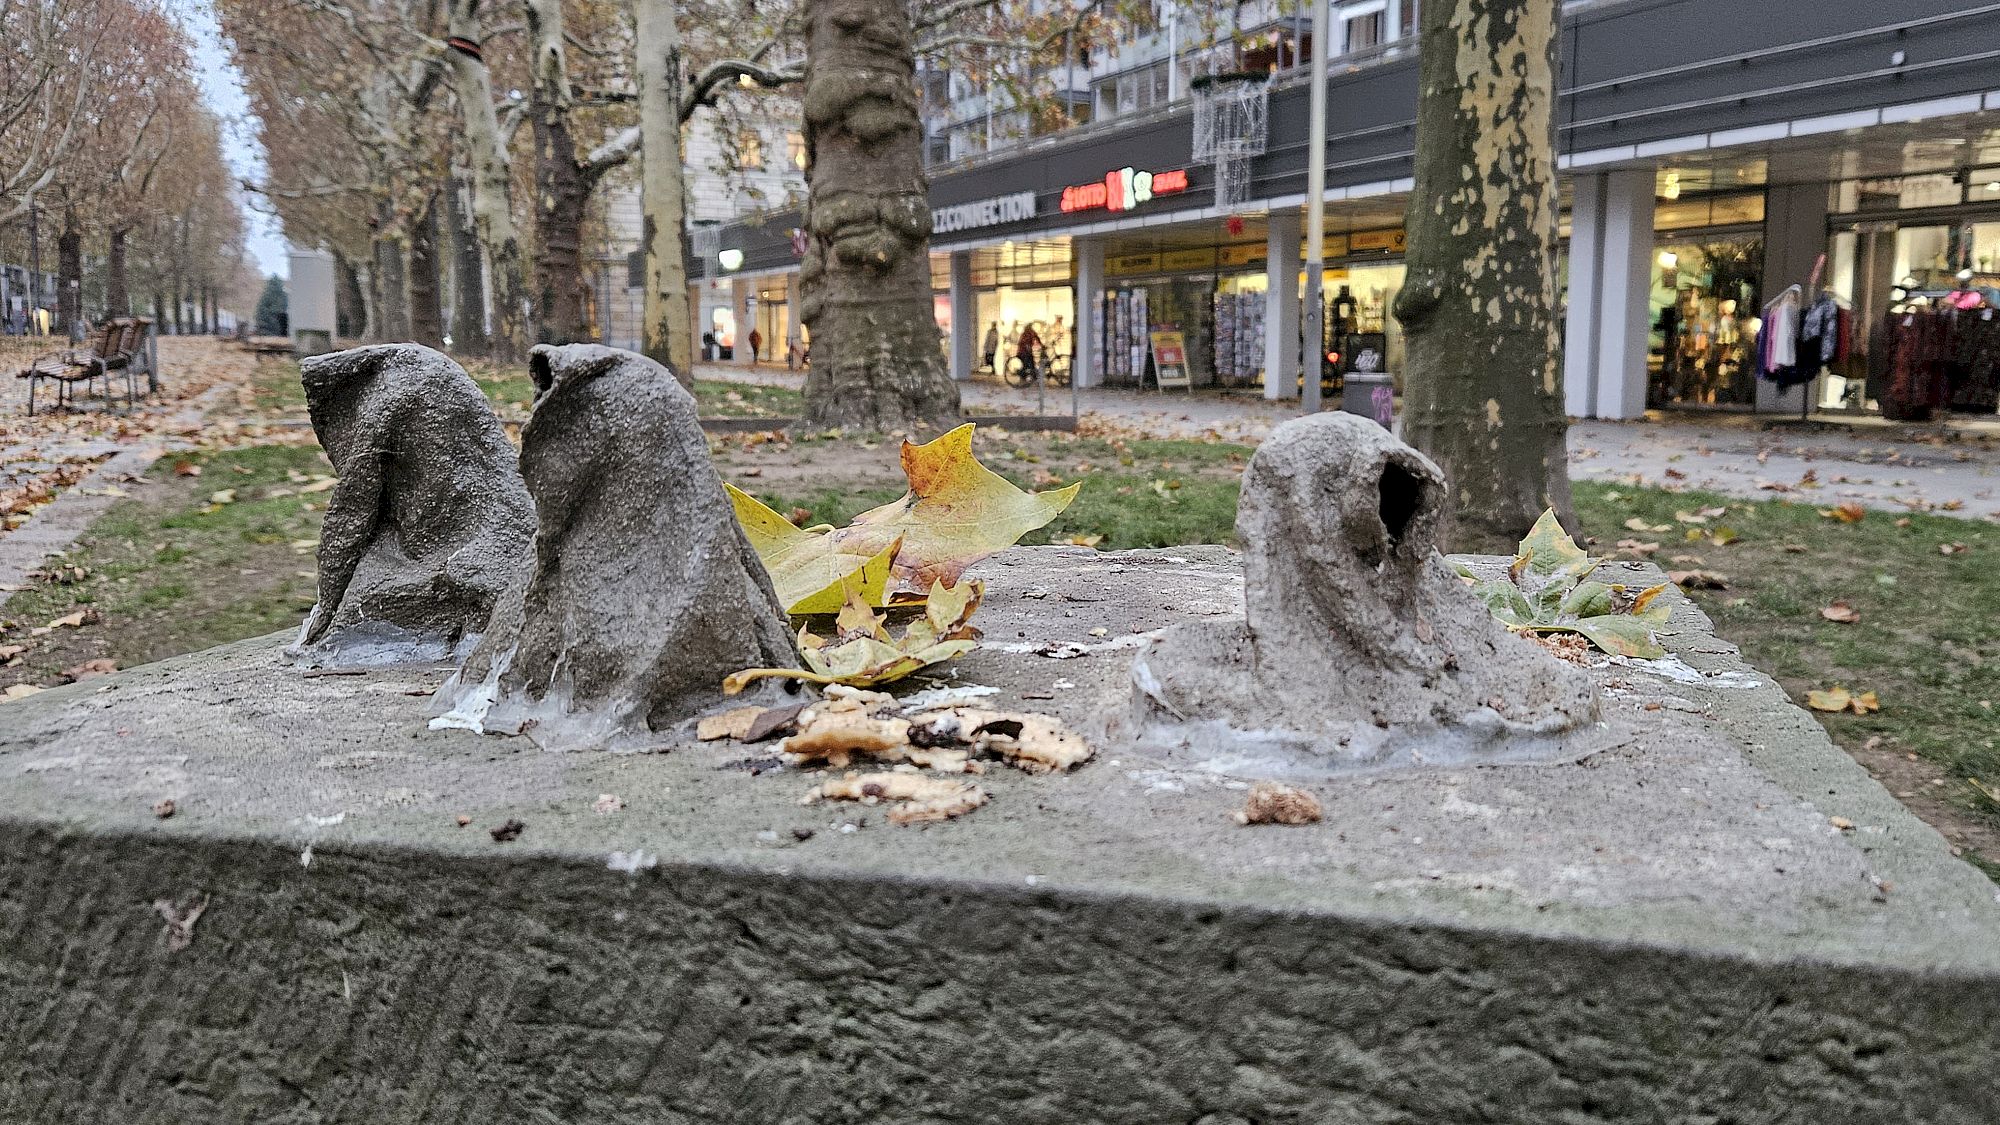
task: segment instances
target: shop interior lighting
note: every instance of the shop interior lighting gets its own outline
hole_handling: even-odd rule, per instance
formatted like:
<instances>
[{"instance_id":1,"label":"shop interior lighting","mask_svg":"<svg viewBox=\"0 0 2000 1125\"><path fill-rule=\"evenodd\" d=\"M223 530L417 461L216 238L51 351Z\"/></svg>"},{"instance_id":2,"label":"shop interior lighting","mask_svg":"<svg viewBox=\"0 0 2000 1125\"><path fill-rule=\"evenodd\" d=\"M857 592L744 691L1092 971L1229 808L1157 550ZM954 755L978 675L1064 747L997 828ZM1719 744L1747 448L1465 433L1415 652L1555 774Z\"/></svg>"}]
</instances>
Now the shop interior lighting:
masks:
<instances>
[{"instance_id":1,"label":"shop interior lighting","mask_svg":"<svg viewBox=\"0 0 2000 1125\"><path fill-rule=\"evenodd\" d=\"M1986 191L1990 193L2000 193L2000 179L1986 184Z\"/></svg>"},{"instance_id":2,"label":"shop interior lighting","mask_svg":"<svg viewBox=\"0 0 2000 1125\"><path fill-rule=\"evenodd\" d=\"M1956 275L1957 279L1961 281L1970 281L1974 275L1974 271L1970 268L1965 268L1958 271Z\"/></svg>"},{"instance_id":3,"label":"shop interior lighting","mask_svg":"<svg viewBox=\"0 0 2000 1125\"><path fill-rule=\"evenodd\" d=\"M1676 171L1669 171L1666 175L1666 181L1661 193L1663 198L1670 200L1676 199L1681 195L1680 174Z\"/></svg>"},{"instance_id":4,"label":"shop interior lighting","mask_svg":"<svg viewBox=\"0 0 2000 1125\"><path fill-rule=\"evenodd\" d=\"M1661 268L1671 270L1677 267L1678 258L1674 252L1667 250L1662 250L1657 257L1657 262Z\"/></svg>"}]
</instances>

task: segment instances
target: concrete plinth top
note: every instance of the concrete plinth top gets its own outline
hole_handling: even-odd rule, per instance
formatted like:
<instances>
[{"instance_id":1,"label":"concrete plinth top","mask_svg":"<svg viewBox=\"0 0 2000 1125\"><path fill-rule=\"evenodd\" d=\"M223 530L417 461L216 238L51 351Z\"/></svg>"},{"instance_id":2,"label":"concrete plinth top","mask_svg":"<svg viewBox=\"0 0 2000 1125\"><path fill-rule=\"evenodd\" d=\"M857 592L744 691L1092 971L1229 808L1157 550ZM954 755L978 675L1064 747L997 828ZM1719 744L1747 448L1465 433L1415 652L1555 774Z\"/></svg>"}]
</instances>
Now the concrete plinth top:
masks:
<instances>
[{"instance_id":1,"label":"concrete plinth top","mask_svg":"<svg viewBox=\"0 0 2000 1125\"><path fill-rule=\"evenodd\" d=\"M281 637L253 640L49 692L0 711L0 820L84 832L260 840L300 851L386 846L513 860L552 856L605 865L640 854L668 865L737 865L797 876L918 879L1176 899L1282 910L1577 934L1762 957L1884 960L1914 968L2000 972L2000 910L1994 888L1827 740L1819 725L1711 633L1702 614L1681 598L1665 662L1600 664L1619 747L1572 765L1463 769L1306 781L1326 807L1319 827L1243 829L1231 820L1251 777L1205 767L1198 753L1165 756L1119 748L1132 657L1150 632L1181 619L1240 612L1241 579L1233 554L1217 548L1111 554L1048 547L1016 550L983 565L985 648L949 666L933 687L996 687L978 705L1052 713L1091 735L1099 754L1074 774L1044 779L996 769L983 780L995 799L976 815L930 828L890 828L877 811L849 804L799 805L813 778L773 762L769 745L661 739L664 754L540 754L530 740L426 729L425 710L446 669L301 674L281 660ZM484 829L514 818L527 826L517 840L497 846ZM626 802L615 815L591 808L607 792ZM153 814L161 797L178 804L171 820Z\"/></svg>"},{"instance_id":2,"label":"concrete plinth top","mask_svg":"<svg viewBox=\"0 0 2000 1125\"><path fill-rule=\"evenodd\" d=\"M989 769L990 805L948 823L892 828L877 807L799 801L816 779L776 763L769 745L662 740L663 753L540 753L529 740L426 729L425 710L446 668L307 674L282 661L282 637L263 638L87 681L0 708L0 934L0 1108L0 1119L169 1121L206 1106L229 1120L952 1121L1577 1121L1761 1120L1820 1106L1870 1120L1987 1121L2000 1006L2000 906L1994 886L1891 798L1679 596L1663 662L1600 662L1611 748L1575 762L1296 780L1324 803L1319 825L1238 827L1248 777L1203 760L1200 746L1141 753L1117 744L1129 712L1131 658L1152 632L1179 621L1241 612L1240 566L1220 547L1119 553L1036 547L982 563L985 645L921 688L993 688L977 705L1053 713L1094 740L1098 756L1067 776ZM78 1068L75 1042L122 1037L138 1061ZM161 919L201 894L208 906L182 942ZM125 1001L92 1005L102 974L125 980Z\"/></svg>"}]
</instances>

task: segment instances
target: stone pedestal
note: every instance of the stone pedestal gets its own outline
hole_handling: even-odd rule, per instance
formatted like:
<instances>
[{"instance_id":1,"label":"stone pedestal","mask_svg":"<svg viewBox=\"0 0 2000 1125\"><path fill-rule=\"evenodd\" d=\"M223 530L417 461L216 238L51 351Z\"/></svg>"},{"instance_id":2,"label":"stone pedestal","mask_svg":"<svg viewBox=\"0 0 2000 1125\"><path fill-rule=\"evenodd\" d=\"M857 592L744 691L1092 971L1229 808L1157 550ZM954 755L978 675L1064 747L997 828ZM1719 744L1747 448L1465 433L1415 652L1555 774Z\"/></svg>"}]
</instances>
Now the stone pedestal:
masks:
<instances>
[{"instance_id":1,"label":"stone pedestal","mask_svg":"<svg viewBox=\"0 0 2000 1125\"><path fill-rule=\"evenodd\" d=\"M1115 554L1042 547L987 561L986 647L945 670L941 686L994 688L980 705L1049 711L1097 740L1098 758L1065 776L989 771L990 806L930 828L890 828L879 808L798 802L812 782L755 745L695 743L666 754L538 753L525 741L425 729L424 709L445 668L309 676L281 662L282 637L253 641L81 683L0 707L0 1121L11 1122L1004 1122L1608 1122L1829 1120L1985 1124L2000 1101L2000 909L1994 887L1892 799L1682 602L1662 662L1599 666L1610 747L1577 763L1299 779L1326 807L1318 826L1238 828L1247 775L1195 744L1141 753L1120 747L1133 653L1164 626L1242 612L1239 564L1220 548Z\"/></svg>"}]
</instances>

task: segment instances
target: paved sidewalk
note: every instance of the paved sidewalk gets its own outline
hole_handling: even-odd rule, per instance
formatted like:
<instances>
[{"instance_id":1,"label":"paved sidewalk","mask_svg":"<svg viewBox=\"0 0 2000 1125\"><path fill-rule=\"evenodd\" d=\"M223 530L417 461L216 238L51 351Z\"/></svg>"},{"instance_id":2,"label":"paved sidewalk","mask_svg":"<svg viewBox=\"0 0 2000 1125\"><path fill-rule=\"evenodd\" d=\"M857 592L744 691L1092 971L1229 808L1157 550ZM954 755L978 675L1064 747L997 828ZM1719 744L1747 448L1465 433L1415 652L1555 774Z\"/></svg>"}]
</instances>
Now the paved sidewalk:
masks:
<instances>
[{"instance_id":1,"label":"paved sidewalk","mask_svg":"<svg viewBox=\"0 0 2000 1125\"><path fill-rule=\"evenodd\" d=\"M1811 426L1770 416L1662 414L1640 422L1580 421L1569 434L1573 480L1634 480L1652 486L1700 488L1748 499L1790 498L1827 505L1850 501L1881 510L1931 510L1964 517L2000 519L2000 424L1980 422L1914 427L1868 419L1818 418ZM1255 443L1297 408L1247 395L1175 394L1094 387L1076 394L1083 416L1164 437L1208 438ZM967 408L1000 413L1030 413L1035 408L1035 392L977 380L962 387ZM766 365L754 371L741 365L698 364L697 377L778 386L801 387L804 374ZM1051 387L1046 398L1049 413L1069 413L1070 389Z\"/></svg>"}]
</instances>

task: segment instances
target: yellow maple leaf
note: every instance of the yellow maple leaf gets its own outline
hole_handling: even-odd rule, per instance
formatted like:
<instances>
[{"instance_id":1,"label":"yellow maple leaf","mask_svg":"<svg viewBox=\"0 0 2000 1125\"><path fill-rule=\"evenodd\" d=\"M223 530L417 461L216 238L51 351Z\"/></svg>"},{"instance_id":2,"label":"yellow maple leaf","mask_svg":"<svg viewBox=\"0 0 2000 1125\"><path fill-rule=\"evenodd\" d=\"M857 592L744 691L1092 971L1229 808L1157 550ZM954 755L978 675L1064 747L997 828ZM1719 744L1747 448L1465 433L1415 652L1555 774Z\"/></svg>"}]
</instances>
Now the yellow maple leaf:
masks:
<instances>
[{"instance_id":1,"label":"yellow maple leaf","mask_svg":"<svg viewBox=\"0 0 2000 1125\"><path fill-rule=\"evenodd\" d=\"M880 615L862 601L853 588L836 621L837 637L829 640L802 629L798 644L807 669L751 668L731 674L723 681L724 694L735 695L750 683L763 678L799 679L824 684L837 683L866 688L898 680L918 670L959 656L975 648L979 630L968 624L983 595L983 585L974 580L949 588L934 583L922 614L910 622L900 635L891 635Z\"/></svg>"},{"instance_id":2,"label":"yellow maple leaf","mask_svg":"<svg viewBox=\"0 0 2000 1125\"><path fill-rule=\"evenodd\" d=\"M739 519L772 577L782 603L793 613L834 612L845 599L840 582L893 546L885 598L870 599L871 604L923 601L935 584L954 588L963 572L976 562L1015 544L1022 536L1049 523L1072 502L1082 484L1040 493L1024 492L980 463L971 450L974 425L968 423L922 445L904 441L900 457L910 488L902 498L859 515L849 526L819 534L799 529L740 489L729 489Z\"/></svg>"}]
</instances>

